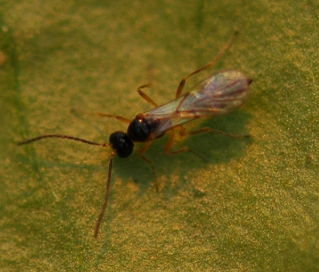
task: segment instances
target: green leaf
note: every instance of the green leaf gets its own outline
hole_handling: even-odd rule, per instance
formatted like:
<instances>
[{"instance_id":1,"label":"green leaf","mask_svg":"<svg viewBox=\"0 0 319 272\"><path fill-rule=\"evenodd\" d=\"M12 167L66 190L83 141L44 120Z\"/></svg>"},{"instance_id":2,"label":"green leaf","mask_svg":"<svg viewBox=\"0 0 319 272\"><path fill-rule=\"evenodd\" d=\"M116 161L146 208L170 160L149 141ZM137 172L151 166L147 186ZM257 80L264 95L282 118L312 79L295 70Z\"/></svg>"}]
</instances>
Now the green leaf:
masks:
<instances>
[{"instance_id":1,"label":"green leaf","mask_svg":"<svg viewBox=\"0 0 319 272\"><path fill-rule=\"evenodd\" d=\"M1 249L0 266L3 271L300 271L319 271L319 188L318 184L319 164L319 97L318 82L319 68L318 3L314 1L116 1L20 1L2 1L0 17L0 121L0 167ZM188 81L185 90L217 70L239 69L253 80L251 97L242 109L226 116L190 123L186 129L197 129L208 126L231 133L252 135L251 139L235 139L208 133L178 140L174 148L188 146L207 159L207 164L191 154L165 155L164 150L168 135L156 141L145 155L155 163L160 191L156 192L150 166L138 156L139 144L133 155L125 160L115 158L113 171L110 203L97 239L93 238L95 224L103 202L110 150L65 140L49 139L18 147L17 142L44 134L66 134L98 142L108 142L109 134L117 130L126 130L126 124L111 119L69 112L73 108L121 115L130 119L137 113L152 108L135 92L138 86L151 82L153 87L144 90L158 105L172 100L179 82L187 74L209 62L225 44L237 26L241 32L231 47L214 68L195 76Z\"/></svg>"}]
</instances>

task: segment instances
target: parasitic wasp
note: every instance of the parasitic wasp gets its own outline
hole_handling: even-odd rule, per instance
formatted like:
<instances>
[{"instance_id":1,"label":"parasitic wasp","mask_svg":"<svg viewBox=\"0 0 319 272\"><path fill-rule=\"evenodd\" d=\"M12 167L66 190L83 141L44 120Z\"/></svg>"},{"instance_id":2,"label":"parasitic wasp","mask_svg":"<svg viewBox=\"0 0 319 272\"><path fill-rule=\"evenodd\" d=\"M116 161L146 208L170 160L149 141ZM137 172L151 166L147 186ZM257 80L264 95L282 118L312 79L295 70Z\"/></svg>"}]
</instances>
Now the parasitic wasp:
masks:
<instances>
[{"instance_id":1,"label":"parasitic wasp","mask_svg":"<svg viewBox=\"0 0 319 272\"><path fill-rule=\"evenodd\" d=\"M137 114L135 118L131 120L121 116L94 112L90 113L96 115L113 118L128 124L127 132L117 131L111 134L108 143L98 143L66 135L52 134L44 135L18 143L18 145L22 145L46 138L58 138L77 141L87 144L105 147L111 147L112 151L108 163L108 175L107 179L103 205L97 221L94 237L98 236L100 226L108 204L112 172L113 161L115 156L126 158L133 152L134 142L143 142L146 144L139 151L139 156L150 165L154 174L156 189L158 189L155 167L152 161L144 155L151 145L152 141L161 137L167 132L171 132L171 136L165 148L165 153L170 155L188 151L200 157L197 153L187 147L172 151L171 149L173 142L174 136L177 130L181 136L186 136L206 132L212 132L234 137L246 137L250 135L235 135L212 129L208 127L203 128L196 131L187 132L183 125L186 123L199 118L216 116L229 113L239 108L247 98L249 94L249 86L253 80L246 78L242 72L233 70L223 71L213 75L196 84L189 92L182 94L183 89L187 79L196 74L213 66L216 62L225 52L230 46L237 33L236 30L223 48L211 62L187 75L181 81L178 87L175 95L175 99L163 105L159 106L147 95L141 90L149 85L138 86L137 91L141 97L155 107L147 112Z\"/></svg>"}]
</instances>

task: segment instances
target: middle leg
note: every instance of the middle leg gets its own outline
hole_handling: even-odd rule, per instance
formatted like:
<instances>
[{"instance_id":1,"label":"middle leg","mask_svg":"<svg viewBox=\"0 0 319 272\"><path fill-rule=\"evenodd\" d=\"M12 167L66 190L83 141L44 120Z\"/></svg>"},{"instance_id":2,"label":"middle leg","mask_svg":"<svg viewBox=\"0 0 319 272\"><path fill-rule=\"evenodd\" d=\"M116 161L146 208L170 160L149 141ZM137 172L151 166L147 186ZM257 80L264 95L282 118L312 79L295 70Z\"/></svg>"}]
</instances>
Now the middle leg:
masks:
<instances>
[{"instance_id":1,"label":"middle leg","mask_svg":"<svg viewBox=\"0 0 319 272\"><path fill-rule=\"evenodd\" d=\"M176 133L175 134L174 128L171 132L170 138L165 147L165 154L168 155L173 155L184 152L188 151L189 152L196 156L202 160L206 162L207 162L207 159L202 156L193 150L188 147L184 147L180 149L172 151L171 149L173 144ZM181 131L185 131L185 129L183 126L179 126L180 131L179 133L182 137L183 135L181 132Z\"/></svg>"},{"instance_id":2,"label":"middle leg","mask_svg":"<svg viewBox=\"0 0 319 272\"><path fill-rule=\"evenodd\" d=\"M146 143L143 147L139 152L140 157L145 161L151 165L152 171L155 178L155 183L156 191L159 191L158 182L157 176L155 168L153 161L152 161L143 154L148 150L151 145L152 142L146 142Z\"/></svg>"}]
</instances>

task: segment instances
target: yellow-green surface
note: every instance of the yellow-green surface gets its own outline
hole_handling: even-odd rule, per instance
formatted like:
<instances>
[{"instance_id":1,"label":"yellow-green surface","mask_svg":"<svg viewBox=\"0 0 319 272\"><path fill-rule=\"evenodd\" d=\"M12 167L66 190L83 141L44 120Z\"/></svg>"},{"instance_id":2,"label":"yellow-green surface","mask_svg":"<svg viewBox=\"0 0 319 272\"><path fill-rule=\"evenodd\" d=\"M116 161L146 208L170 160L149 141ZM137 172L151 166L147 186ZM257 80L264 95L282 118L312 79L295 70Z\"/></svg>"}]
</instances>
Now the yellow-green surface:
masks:
<instances>
[{"instance_id":1,"label":"yellow-green surface","mask_svg":"<svg viewBox=\"0 0 319 272\"><path fill-rule=\"evenodd\" d=\"M0 5L0 200L0 271L319 271L319 265L319 139L319 70L318 1L271 1L267 0L247 1L231 0L213 1L76 1L4 0ZM151 108L136 94L136 87L152 81L153 88L145 91L159 104L172 100L177 85L183 76L211 60L226 42L235 27L240 28L240 34L231 48L213 70L206 71L188 82L186 88L217 70L238 69L254 80L250 100L239 111L223 117L189 124L189 130L207 126L233 133L251 133L252 139L241 140L210 134L199 135L178 142L177 147L189 146L208 159L208 164L187 153L167 158L163 152L167 136L156 142L146 154L156 165L160 188L157 194L153 185L154 178L148 165L135 154L125 160L115 158L110 205L98 239L93 239L93 231L103 198L109 150L56 139L40 141L27 146L17 147L14 142L48 133L60 133L106 143L110 133L120 129L125 130L125 125L115 120L69 113L71 108L117 114L132 118L136 113Z\"/></svg>"}]
</instances>

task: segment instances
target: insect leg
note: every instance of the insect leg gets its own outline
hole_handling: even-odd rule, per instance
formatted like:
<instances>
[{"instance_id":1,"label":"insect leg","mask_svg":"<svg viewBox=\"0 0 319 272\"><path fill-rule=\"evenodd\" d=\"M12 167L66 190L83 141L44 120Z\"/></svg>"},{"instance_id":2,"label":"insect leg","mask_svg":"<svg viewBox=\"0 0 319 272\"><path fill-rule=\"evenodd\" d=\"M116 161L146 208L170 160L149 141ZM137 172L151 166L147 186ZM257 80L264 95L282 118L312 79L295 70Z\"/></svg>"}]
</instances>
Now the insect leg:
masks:
<instances>
[{"instance_id":1,"label":"insect leg","mask_svg":"<svg viewBox=\"0 0 319 272\"><path fill-rule=\"evenodd\" d=\"M180 128L179 134L183 137L189 136L201 133L210 132L216 133L230 137L237 138L246 138L251 136L248 134L244 134L240 135L236 134L232 134L217 130L212 129L208 127L206 127L196 131L187 132L185 128L182 126L178 126L179 130ZM183 152L188 151L195 155L204 161L208 160L193 150L187 147L182 148L174 151L171 151L171 147L172 147L175 136L175 133L173 129L171 132L171 136L165 148L165 154L170 155L174 155Z\"/></svg>"},{"instance_id":2,"label":"insect leg","mask_svg":"<svg viewBox=\"0 0 319 272\"><path fill-rule=\"evenodd\" d=\"M155 183L156 191L159 191L158 184L157 175L155 169L154 163L148 158L144 156L144 154L149 148L151 144L151 142L147 142L139 152L140 157L144 160L151 165L152 171L154 175L155 179Z\"/></svg>"},{"instance_id":3,"label":"insect leg","mask_svg":"<svg viewBox=\"0 0 319 272\"><path fill-rule=\"evenodd\" d=\"M168 155L173 155L187 151L193 154L199 158L204 161L207 161L207 159L203 157L199 154L193 150L187 147L183 147L183 148L177 150L171 151L171 148L173 144L174 139L176 134L175 133L172 129L170 138L165 147L165 154ZM179 131L185 130L185 128L181 126L178 127L182 130ZM180 135L185 136L181 133L180 131Z\"/></svg>"},{"instance_id":4,"label":"insect leg","mask_svg":"<svg viewBox=\"0 0 319 272\"><path fill-rule=\"evenodd\" d=\"M230 137L235 138L246 138L251 136L248 134L232 134L217 130L213 129L209 127L206 127L199 130L188 132L183 128L184 129L180 130L180 135L182 136L186 136L193 135L201 133L210 132L216 133Z\"/></svg>"},{"instance_id":5,"label":"insect leg","mask_svg":"<svg viewBox=\"0 0 319 272\"><path fill-rule=\"evenodd\" d=\"M131 121L131 120L121 116L115 115L106 114L97 112L91 112L75 109L71 109L71 111L81 113L92 115L96 115L98 116L105 117L114 118L122 122L126 123L130 123Z\"/></svg>"},{"instance_id":6,"label":"insect leg","mask_svg":"<svg viewBox=\"0 0 319 272\"><path fill-rule=\"evenodd\" d=\"M194 71L183 78L180 83L177 89L175 97L177 98L180 97L181 94L187 79L196 74L202 71L214 66L217 61L222 57L229 48L234 40L239 31L237 30L239 29L235 29L233 33L230 38L219 53L216 56L213 60L204 66Z\"/></svg>"},{"instance_id":7,"label":"insect leg","mask_svg":"<svg viewBox=\"0 0 319 272\"><path fill-rule=\"evenodd\" d=\"M144 85L143 85L137 88L137 91L142 98L155 107L159 106L147 95L142 91L143 88L150 87L150 85L148 84Z\"/></svg>"}]
</instances>

